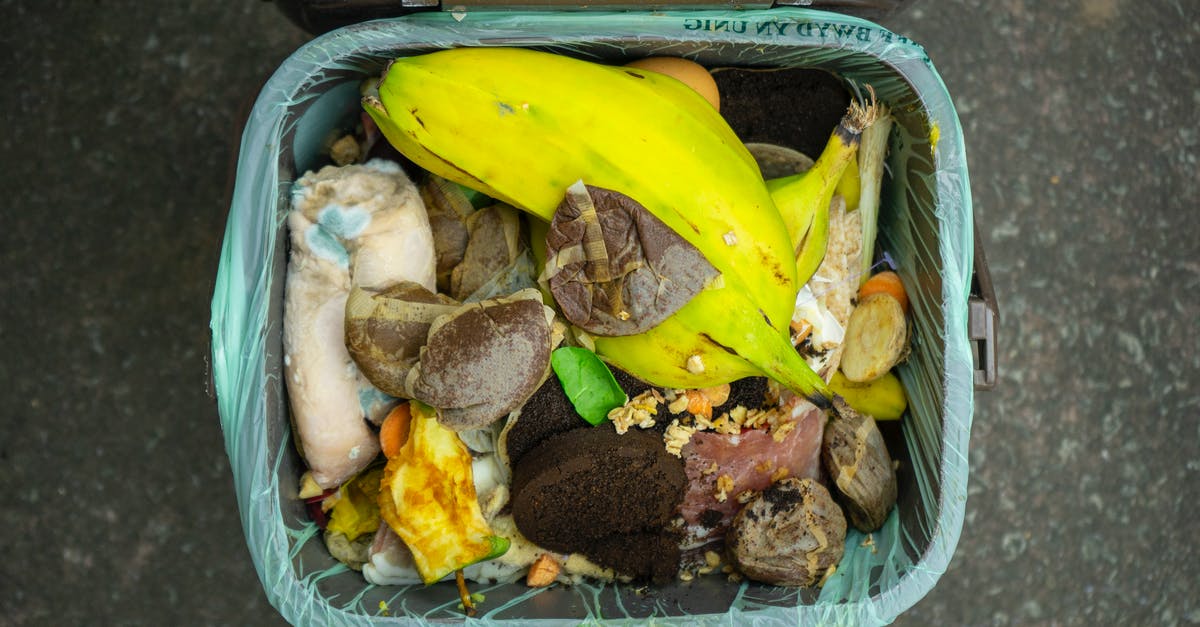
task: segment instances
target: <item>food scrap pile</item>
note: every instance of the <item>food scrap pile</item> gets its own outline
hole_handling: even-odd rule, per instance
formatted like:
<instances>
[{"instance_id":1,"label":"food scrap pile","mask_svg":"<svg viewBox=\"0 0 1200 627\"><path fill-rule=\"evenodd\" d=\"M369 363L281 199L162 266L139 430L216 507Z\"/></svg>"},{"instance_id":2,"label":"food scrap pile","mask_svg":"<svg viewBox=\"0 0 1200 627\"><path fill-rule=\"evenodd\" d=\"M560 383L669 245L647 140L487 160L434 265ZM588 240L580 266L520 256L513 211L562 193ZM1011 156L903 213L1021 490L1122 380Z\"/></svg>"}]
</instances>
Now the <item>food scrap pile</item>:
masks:
<instances>
[{"instance_id":1,"label":"food scrap pile","mask_svg":"<svg viewBox=\"0 0 1200 627\"><path fill-rule=\"evenodd\" d=\"M288 221L291 246L285 292L285 374L297 445L308 467L300 490L333 556L380 586L457 579L466 611L474 604L464 582L526 581L529 586L567 585L588 578L661 584L711 573L786 586L818 586L837 568L848 524L868 532L882 526L896 500L896 472L875 421L904 415L905 392L891 370L908 352L908 298L897 273L876 271L875 223L891 118L882 102L854 100L815 161L783 145L742 144L719 113L720 95L709 71L688 60L657 58L615 67L530 50L464 48L399 59L364 89L362 124L330 147L333 163L296 181ZM599 109L578 99L579 89L602 90L609 104Z\"/></svg>"}]
</instances>

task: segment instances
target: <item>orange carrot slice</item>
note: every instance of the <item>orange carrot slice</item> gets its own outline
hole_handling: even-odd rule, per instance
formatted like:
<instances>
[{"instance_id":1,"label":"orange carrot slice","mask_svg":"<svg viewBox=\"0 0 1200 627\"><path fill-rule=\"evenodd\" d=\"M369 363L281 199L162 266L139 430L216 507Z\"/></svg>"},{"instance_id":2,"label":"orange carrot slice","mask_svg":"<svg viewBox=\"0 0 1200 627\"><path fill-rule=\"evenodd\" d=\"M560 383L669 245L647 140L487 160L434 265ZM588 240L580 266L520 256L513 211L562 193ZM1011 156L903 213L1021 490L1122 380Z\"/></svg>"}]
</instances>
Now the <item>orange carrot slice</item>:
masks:
<instances>
[{"instance_id":1,"label":"orange carrot slice","mask_svg":"<svg viewBox=\"0 0 1200 627\"><path fill-rule=\"evenodd\" d=\"M408 438L409 428L411 420L411 414L409 403L405 402L394 408L385 419L380 428L379 437L382 452L389 459L397 455Z\"/></svg>"},{"instance_id":2,"label":"orange carrot slice","mask_svg":"<svg viewBox=\"0 0 1200 627\"><path fill-rule=\"evenodd\" d=\"M878 293L885 293L892 296L900 303L903 310L907 313L909 308L909 302L906 291L898 274L892 271L882 271L870 277L859 289L858 298L861 303L868 296Z\"/></svg>"}]
</instances>

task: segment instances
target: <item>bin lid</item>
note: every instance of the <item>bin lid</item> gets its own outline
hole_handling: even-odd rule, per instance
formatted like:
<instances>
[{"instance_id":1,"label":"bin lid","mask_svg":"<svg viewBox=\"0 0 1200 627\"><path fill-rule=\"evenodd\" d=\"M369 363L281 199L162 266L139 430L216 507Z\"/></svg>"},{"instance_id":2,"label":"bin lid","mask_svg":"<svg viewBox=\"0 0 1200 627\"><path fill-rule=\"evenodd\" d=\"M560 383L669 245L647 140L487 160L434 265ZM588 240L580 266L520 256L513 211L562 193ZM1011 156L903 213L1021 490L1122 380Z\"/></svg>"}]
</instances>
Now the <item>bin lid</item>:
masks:
<instances>
[{"instance_id":1,"label":"bin lid","mask_svg":"<svg viewBox=\"0 0 1200 627\"><path fill-rule=\"evenodd\" d=\"M634 0L589 0L585 3L578 0L273 0L277 7L293 22L311 34L316 35L351 24L374 19L400 16L425 11L503 10L508 9L558 11L571 10L633 10L647 11L669 9L766 9L776 6L800 6L837 12L882 23L889 16L904 10L916 0L653 0L647 3Z\"/></svg>"}]
</instances>

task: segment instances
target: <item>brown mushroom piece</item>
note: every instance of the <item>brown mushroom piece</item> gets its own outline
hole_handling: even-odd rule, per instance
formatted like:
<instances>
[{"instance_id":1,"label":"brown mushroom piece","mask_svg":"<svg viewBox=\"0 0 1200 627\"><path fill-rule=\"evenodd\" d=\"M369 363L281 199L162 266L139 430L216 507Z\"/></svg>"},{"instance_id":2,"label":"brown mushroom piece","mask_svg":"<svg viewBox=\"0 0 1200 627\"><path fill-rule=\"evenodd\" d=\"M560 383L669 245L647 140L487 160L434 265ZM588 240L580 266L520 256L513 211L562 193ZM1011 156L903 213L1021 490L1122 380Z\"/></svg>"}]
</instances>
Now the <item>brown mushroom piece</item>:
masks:
<instances>
[{"instance_id":1,"label":"brown mushroom piece","mask_svg":"<svg viewBox=\"0 0 1200 627\"><path fill-rule=\"evenodd\" d=\"M362 373L376 388L391 396L406 397L405 383L409 370L416 364L427 338L431 324L439 317L457 310L459 304L445 296L433 293L417 283L404 281L378 291L357 287L352 288L346 303L345 338L347 349Z\"/></svg>"},{"instance_id":2,"label":"brown mushroom piece","mask_svg":"<svg viewBox=\"0 0 1200 627\"><path fill-rule=\"evenodd\" d=\"M844 551L846 522L841 510L824 486L812 479L787 478L773 484L751 499L735 517L726 539L727 545L733 565L749 578L768 584L784 586L819 586L840 561Z\"/></svg>"},{"instance_id":3,"label":"brown mushroom piece","mask_svg":"<svg viewBox=\"0 0 1200 627\"><path fill-rule=\"evenodd\" d=\"M518 408L532 395L549 373L553 337L552 326L555 312L543 304L539 290L529 288L504 297L467 304L433 322L418 362L407 374L406 395L439 409L439 422L457 431L482 427Z\"/></svg>"},{"instance_id":4,"label":"brown mushroom piece","mask_svg":"<svg viewBox=\"0 0 1200 627\"><path fill-rule=\"evenodd\" d=\"M865 532L874 531L883 525L897 498L897 481L894 467L881 433L873 417L856 412L839 396L835 396L830 417L824 431L821 456L823 465L833 481L854 527Z\"/></svg>"}]
</instances>

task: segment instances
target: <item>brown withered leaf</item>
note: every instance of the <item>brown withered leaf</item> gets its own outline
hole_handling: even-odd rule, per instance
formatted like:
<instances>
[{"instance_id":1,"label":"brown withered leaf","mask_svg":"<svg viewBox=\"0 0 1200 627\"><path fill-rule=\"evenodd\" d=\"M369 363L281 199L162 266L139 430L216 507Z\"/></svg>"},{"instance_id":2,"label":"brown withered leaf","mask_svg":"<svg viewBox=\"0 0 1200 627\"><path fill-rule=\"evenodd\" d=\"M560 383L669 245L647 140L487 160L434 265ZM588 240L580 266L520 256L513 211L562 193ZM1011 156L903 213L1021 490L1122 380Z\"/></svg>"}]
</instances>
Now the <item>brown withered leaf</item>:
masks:
<instances>
[{"instance_id":1,"label":"brown withered leaf","mask_svg":"<svg viewBox=\"0 0 1200 627\"><path fill-rule=\"evenodd\" d=\"M654 327L682 307L720 274L698 249L684 239L634 199L616 191L578 183L571 186L553 218L547 236L548 258L543 278L564 316L577 326L594 335L617 336L636 334Z\"/></svg>"}]
</instances>

